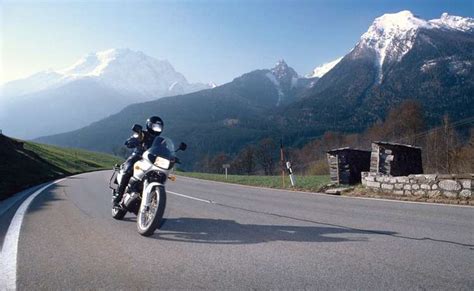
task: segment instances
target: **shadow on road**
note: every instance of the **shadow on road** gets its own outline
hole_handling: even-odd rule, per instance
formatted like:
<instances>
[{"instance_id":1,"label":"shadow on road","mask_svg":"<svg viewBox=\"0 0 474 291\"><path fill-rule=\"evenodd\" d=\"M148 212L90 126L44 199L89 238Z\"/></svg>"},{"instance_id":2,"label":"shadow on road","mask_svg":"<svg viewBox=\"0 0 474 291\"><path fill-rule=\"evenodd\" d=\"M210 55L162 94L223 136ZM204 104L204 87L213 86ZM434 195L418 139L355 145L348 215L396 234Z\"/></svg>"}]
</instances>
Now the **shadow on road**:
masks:
<instances>
[{"instance_id":1,"label":"shadow on road","mask_svg":"<svg viewBox=\"0 0 474 291\"><path fill-rule=\"evenodd\" d=\"M43 191L43 192L39 197L35 198L35 202L31 204L29 208L28 207L28 212L32 212L41 211L50 207L57 201L65 200L61 198L60 198L58 194L55 192L60 191L64 191L64 189L68 187L64 185L54 184Z\"/></svg>"},{"instance_id":2,"label":"shadow on road","mask_svg":"<svg viewBox=\"0 0 474 291\"><path fill-rule=\"evenodd\" d=\"M337 242L360 241L367 241L367 238L354 236L350 238L340 236L340 234L362 235L368 232L334 227L277 225L240 224L232 220L215 219L193 218L176 218L174 219L167 219L161 228L154 234L153 238L181 242L205 243L218 244L253 244L266 242L279 241L306 242ZM329 235L338 235L336 236L327 236Z\"/></svg>"},{"instance_id":3,"label":"shadow on road","mask_svg":"<svg viewBox=\"0 0 474 291\"><path fill-rule=\"evenodd\" d=\"M223 207L235 209L253 213L261 214L298 221L312 223L326 226L339 228L351 231L359 232L368 234L385 235L391 236L397 238L412 240L417 241L429 241L433 242L444 243L465 247L473 248L474 245L470 244L461 243L453 241L447 240L438 239L427 237L415 237L405 236L395 232L387 231L383 231L364 229L350 227L342 225L328 223L295 217L273 213L269 212L259 211L224 204L216 203L214 204Z\"/></svg>"}]
</instances>

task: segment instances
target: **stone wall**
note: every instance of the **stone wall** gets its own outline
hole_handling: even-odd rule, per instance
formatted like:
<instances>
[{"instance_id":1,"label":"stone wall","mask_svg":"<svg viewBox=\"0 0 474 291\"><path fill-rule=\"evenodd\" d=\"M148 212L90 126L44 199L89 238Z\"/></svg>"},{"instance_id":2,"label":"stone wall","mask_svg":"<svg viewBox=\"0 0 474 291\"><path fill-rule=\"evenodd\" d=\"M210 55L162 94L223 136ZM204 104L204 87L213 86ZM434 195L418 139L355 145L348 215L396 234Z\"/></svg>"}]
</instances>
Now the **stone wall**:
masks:
<instances>
[{"instance_id":1,"label":"stone wall","mask_svg":"<svg viewBox=\"0 0 474 291\"><path fill-rule=\"evenodd\" d=\"M454 175L438 175L434 174L430 175L422 174L396 177L369 172L362 172L362 183L365 187L379 191L392 193L396 195L405 196L415 196L431 198L442 197L449 198L470 199L472 195L474 183L474 174Z\"/></svg>"}]
</instances>

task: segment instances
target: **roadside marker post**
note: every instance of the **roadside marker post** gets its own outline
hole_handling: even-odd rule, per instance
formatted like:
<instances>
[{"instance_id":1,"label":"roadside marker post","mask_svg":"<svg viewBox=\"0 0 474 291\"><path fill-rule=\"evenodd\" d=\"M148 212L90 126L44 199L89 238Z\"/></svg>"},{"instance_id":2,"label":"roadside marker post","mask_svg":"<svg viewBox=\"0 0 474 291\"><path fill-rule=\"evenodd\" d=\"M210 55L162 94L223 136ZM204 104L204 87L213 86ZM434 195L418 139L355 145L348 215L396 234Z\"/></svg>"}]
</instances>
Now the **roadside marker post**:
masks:
<instances>
[{"instance_id":1,"label":"roadside marker post","mask_svg":"<svg viewBox=\"0 0 474 291\"><path fill-rule=\"evenodd\" d=\"M290 161L288 161L287 160L286 165L290 179L291 185L294 187L296 183L295 176L294 178L293 172L292 170Z\"/></svg>"},{"instance_id":2,"label":"roadside marker post","mask_svg":"<svg viewBox=\"0 0 474 291\"><path fill-rule=\"evenodd\" d=\"M227 181L228 175L228 168L230 168L230 164L223 164L222 166L225 170L225 177Z\"/></svg>"}]
</instances>

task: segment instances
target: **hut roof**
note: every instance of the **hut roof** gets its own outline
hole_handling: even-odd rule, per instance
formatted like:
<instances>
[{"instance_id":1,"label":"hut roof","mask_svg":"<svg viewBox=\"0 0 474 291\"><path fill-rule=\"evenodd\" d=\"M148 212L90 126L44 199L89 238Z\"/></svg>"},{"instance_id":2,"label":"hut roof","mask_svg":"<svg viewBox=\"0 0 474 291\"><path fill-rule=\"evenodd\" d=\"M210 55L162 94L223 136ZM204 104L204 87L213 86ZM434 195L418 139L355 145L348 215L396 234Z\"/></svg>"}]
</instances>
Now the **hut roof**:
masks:
<instances>
[{"instance_id":1,"label":"hut roof","mask_svg":"<svg viewBox=\"0 0 474 291\"><path fill-rule=\"evenodd\" d=\"M411 145L396 143L392 142L374 141L373 143L377 144L378 145L383 145L381 146L387 145L393 147L406 148L410 148L417 149L421 150L421 147L419 147Z\"/></svg>"},{"instance_id":2,"label":"hut roof","mask_svg":"<svg viewBox=\"0 0 474 291\"><path fill-rule=\"evenodd\" d=\"M330 154L346 151L350 151L365 152L370 152L370 150L365 150L353 148L347 147L343 147L341 148L333 149L326 152Z\"/></svg>"}]
</instances>

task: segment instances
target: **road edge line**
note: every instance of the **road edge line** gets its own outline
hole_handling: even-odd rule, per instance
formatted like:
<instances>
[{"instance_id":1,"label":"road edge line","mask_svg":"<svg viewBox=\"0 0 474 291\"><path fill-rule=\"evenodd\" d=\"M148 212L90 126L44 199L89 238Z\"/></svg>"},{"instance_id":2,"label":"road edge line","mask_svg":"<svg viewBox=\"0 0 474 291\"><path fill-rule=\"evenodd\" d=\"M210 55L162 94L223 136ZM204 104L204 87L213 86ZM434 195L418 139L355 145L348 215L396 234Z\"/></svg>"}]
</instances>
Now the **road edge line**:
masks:
<instances>
[{"instance_id":1,"label":"road edge line","mask_svg":"<svg viewBox=\"0 0 474 291\"><path fill-rule=\"evenodd\" d=\"M51 186L60 182L68 178L63 178L49 183L37 190L25 200L24 200L16 211L11 221L5 236L2 248L0 252L0 290L16 290L17 261L19 237L23 219L29 207L34 199L45 190Z\"/></svg>"},{"instance_id":2,"label":"road edge line","mask_svg":"<svg viewBox=\"0 0 474 291\"><path fill-rule=\"evenodd\" d=\"M37 185L16 193L12 196L4 200L0 201L0 217L7 212L15 205L20 201L31 195L33 193L38 189L39 189L43 186L49 183L51 183L51 181Z\"/></svg>"}]
</instances>

